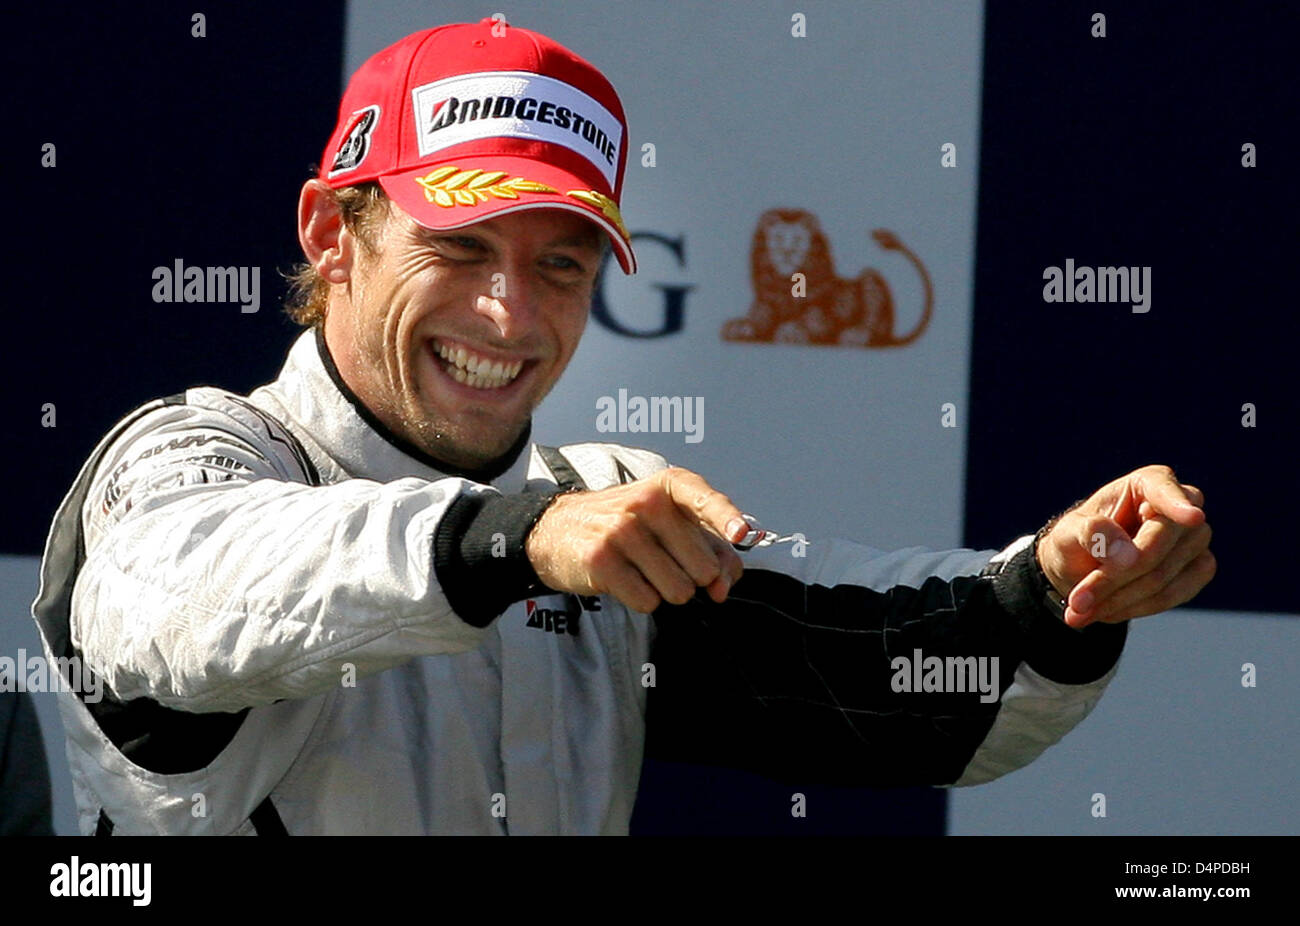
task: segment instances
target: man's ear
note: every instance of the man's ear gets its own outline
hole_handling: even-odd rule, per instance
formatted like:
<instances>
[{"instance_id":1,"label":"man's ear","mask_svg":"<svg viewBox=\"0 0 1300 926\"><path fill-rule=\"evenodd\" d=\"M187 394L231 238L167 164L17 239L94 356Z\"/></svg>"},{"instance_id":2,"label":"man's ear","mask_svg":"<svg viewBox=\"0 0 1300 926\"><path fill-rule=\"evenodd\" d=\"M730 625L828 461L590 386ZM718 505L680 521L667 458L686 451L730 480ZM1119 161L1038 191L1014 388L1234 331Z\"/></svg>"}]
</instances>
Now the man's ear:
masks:
<instances>
[{"instance_id":1,"label":"man's ear","mask_svg":"<svg viewBox=\"0 0 1300 926\"><path fill-rule=\"evenodd\" d=\"M298 209L298 232L300 244L306 259L316 270L324 280L330 283L346 283L350 280L356 240L343 223L337 200L332 190L320 179L307 180L301 191Z\"/></svg>"}]
</instances>

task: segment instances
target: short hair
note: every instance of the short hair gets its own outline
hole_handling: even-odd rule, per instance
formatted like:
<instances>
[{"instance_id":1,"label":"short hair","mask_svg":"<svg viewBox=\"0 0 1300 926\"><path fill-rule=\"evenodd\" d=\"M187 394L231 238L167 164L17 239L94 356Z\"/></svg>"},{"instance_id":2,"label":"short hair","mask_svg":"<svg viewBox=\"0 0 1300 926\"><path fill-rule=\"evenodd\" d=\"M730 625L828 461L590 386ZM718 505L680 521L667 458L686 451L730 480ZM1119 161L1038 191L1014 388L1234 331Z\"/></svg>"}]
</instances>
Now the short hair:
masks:
<instances>
[{"instance_id":1,"label":"short hair","mask_svg":"<svg viewBox=\"0 0 1300 926\"><path fill-rule=\"evenodd\" d=\"M344 226L354 235L362 248L372 255L376 253L376 234L388 210L390 201L376 180L328 192L336 198ZM297 324L308 327L319 327L324 323L328 301L329 283L320 275L312 264L305 261L297 264L286 276L291 288L285 304L285 312Z\"/></svg>"}]
</instances>

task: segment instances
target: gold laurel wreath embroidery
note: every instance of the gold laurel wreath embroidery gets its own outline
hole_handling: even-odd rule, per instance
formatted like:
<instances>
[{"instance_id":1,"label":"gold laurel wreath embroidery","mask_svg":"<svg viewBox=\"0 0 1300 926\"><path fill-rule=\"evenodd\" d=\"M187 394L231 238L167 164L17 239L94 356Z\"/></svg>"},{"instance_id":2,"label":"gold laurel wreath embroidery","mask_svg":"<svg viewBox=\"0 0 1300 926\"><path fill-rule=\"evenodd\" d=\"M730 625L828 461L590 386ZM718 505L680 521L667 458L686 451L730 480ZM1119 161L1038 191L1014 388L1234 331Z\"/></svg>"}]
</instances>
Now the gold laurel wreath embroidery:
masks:
<instances>
[{"instance_id":1,"label":"gold laurel wreath embroidery","mask_svg":"<svg viewBox=\"0 0 1300 926\"><path fill-rule=\"evenodd\" d=\"M519 199L519 193L558 193L559 191L545 184L518 177L506 179L507 171L484 172L480 169L463 170L456 166L443 166L422 177L414 178L421 186L428 201L447 208L459 205L473 206L494 197L502 199ZM616 226L623 238L630 241L630 237L616 203L609 197L595 190L570 190L565 193L597 209Z\"/></svg>"},{"instance_id":2,"label":"gold laurel wreath embroidery","mask_svg":"<svg viewBox=\"0 0 1300 926\"><path fill-rule=\"evenodd\" d=\"M598 209L615 224L624 239L630 241L630 236L625 226L618 206L611 198L593 190L571 190L566 192L566 195L576 198Z\"/></svg>"},{"instance_id":3,"label":"gold laurel wreath embroidery","mask_svg":"<svg viewBox=\"0 0 1300 926\"><path fill-rule=\"evenodd\" d=\"M519 199L520 192L539 193L558 193L555 188L519 177L505 179L507 172L497 171L485 173L480 169L463 170L455 166L443 166L422 177L417 177L416 181L422 186L427 200L443 207L462 205L472 206L488 200L490 196L502 199Z\"/></svg>"}]
</instances>

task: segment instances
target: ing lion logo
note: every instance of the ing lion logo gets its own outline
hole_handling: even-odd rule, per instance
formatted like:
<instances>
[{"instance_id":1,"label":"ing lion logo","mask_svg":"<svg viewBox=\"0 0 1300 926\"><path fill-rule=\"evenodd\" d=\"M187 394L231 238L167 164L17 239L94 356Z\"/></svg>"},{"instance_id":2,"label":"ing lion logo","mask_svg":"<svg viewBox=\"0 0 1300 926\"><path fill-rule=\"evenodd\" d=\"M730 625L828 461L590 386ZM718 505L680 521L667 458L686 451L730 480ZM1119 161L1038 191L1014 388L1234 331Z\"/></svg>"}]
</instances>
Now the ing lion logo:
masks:
<instances>
[{"instance_id":1,"label":"ing lion logo","mask_svg":"<svg viewBox=\"0 0 1300 926\"><path fill-rule=\"evenodd\" d=\"M921 335L930 322L933 305L932 283L924 265L892 232L878 228L871 235L884 250L901 252L920 273L925 292L922 316L913 330L902 336L894 334L894 299L885 279L876 269L868 268L852 279L837 277L827 238L813 215L803 210L774 209L762 214L751 245L751 266L754 301L747 315L725 321L720 334L725 341L766 342L869 347L896 347L911 343ZM793 295L795 272L804 274L806 291L803 295Z\"/></svg>"}]
</instances>

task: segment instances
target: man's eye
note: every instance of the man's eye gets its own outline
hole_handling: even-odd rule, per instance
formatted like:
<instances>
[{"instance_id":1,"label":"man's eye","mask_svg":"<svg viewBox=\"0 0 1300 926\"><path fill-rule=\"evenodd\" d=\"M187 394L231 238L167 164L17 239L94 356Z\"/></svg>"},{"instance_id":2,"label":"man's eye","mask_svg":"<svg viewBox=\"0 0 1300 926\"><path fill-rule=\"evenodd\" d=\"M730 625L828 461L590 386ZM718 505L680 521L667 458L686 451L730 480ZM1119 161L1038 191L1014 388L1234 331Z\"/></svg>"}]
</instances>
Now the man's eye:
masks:
<instances>
[{"instance_id":1,"label":"man's eye","mask_svg":"<svg viewBox=\"0 0 1300 926\"><path fill-rule=\"evenodd\" d=\"M478 253L485 249L478 239L468 236L444 236L437 239L437 243L449 251L461 253Z\"/></svg>"},{"instance_id":2,"label":"man's eye","mask_svg":"<svg viewBox=\"0 0 1300 926\"><path fill-rule=\"evenodd\" d=\"M547 259L552 267L562 270L581 270L583 266L573 259L565 256L557 255Z\"/></svg>"}]
</instances>

